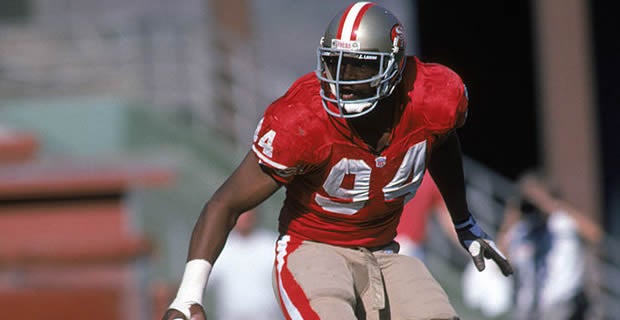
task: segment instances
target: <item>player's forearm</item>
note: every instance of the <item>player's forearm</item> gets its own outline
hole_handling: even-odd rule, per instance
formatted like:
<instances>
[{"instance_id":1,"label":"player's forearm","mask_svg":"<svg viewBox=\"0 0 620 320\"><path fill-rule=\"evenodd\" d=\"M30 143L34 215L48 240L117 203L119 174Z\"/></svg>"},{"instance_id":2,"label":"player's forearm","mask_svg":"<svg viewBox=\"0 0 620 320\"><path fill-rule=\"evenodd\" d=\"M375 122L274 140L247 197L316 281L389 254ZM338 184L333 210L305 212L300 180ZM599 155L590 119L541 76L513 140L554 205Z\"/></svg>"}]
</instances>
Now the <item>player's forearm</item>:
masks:
<instances>
[{"instance_id":1,"label":"player's forearm","mask_svg":"<svg viewBox=\"0 0 620 320\"><path fill-rule=\"evenodd\" d=\"M191 238L187 260L190 261L194 259L204 259L213 264L221 252L228 236L235 223L237 215L240 214L229 209L223 208L208 202L204 207L194 226Z\"/></svg>"},{"instance_id":2,"label":"player's forearm","mask_svg":"<svg viewBox=\"0 0 620 320\"><path fill-rule=\"evenodd\" d=\"M257 206L274 193L280 186L262 170L254 153L250 150L240 165L215 193L205 205L196 223L192 234L188 259L205 259L213 264L223 248L227 238L239 215L248 210Z\"/></svg>"},{"instance_id":3,"label":"player's forearm","mask_svg":"<svg viewBox=\"0 0 620 320\"><path fill-rule=\"evenodd\" d=\"M464 222L469 216L469 213L466 199L465 184L461 150L457 134L453 131L446 139L443 143L435 148L432 153L428 168L443 198L447 208L454 223Z\"/></svg>"},{"instance_id":4,"label":"player's forearm","mask_svg":"<svg viewBox=\"0 0 620 320\"><path fill-rule=\"evenodd\" d=\"M223 248L227 238L240 212L208 202L201 213L195 224L190 243L190 246L185 270L176 296L169 308L174 309L184 314L186 318L190 319L192 312L192 308L196 305L202 306L203 296L213 264L219 255Z\"/></svg>"}]
</instances>

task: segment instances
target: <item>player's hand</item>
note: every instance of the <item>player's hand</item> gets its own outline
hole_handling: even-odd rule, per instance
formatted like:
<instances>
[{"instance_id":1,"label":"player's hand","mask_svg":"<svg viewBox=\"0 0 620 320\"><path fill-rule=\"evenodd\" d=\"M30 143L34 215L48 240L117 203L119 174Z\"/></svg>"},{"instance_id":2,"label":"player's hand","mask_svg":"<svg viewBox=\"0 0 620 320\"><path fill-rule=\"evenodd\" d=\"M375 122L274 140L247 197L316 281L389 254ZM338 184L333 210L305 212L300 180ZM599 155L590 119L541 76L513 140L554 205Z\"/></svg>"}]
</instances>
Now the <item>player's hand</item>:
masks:
<instances>
[{"instance_id":1,"label":"player's hand","mask_svg":"<svg viewBox=\"0 0 620 320\"><path fill-rule=\"evenodd\" d=\"M174 309L168 309L163 316L162 320L206 320L207 318L205 312L203 308L200 304L192 304L189 308L190 317L188 319L181 311Z\"/></svg>"},{"instance_id":2,"label":"player's hand","mask_svg":"<svg viewBox=\"0 0 620 320\"><path fill-rule=\"evenodd\" d=\"M455 226L459 241L464 248L469 252L478 271L483 271L485 268L485 258L493 260L498 266L504 275L508 276L512 274L513 270L509 262L499 250L492 239L484 232L476 222L471 214L468 219L468 220Z\"/></svg>"}]
</instances>

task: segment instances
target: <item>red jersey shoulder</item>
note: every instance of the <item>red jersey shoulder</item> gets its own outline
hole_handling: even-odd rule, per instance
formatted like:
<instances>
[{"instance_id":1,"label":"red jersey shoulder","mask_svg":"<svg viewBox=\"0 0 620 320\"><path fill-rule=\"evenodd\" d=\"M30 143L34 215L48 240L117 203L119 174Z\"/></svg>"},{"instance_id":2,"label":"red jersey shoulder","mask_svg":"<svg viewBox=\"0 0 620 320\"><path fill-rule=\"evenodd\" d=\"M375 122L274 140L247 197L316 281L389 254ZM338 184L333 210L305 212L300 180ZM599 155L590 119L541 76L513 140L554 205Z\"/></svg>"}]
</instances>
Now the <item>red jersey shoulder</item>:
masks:
<instances>
[{"instance_id":1,"label":"red jersey shoulder","mask_svg":"<svg viewBox=\"0 0 620 320\"><path fill-rule=\"evenodd\" d=\"M415 117L424 121L423 125L428 129L439 134L445 133L463 125L467 116L468 99L466 87L458 74L449 68L443 65L435 63L425 63L414 57L407 62L416 65L415 72L413 69L404 77L409 79L410 90L408 94L412 102L413 113Z\"/></svg>"},{"instance_id":2,"label":"red jersey shoulder","mask_svg":"<svg viewBox=\"0 0 620 320\"><path fill-rule=\"evenodd\" d=\"M262 164L273 169L279 175L278 180L286 182L296 174L300 173L317 162L321 154L319 151L327 145L324 134L327 123L319 94L319 82L312 72L298 79L283 96L272 103L266 110L255 131L252 149Z\"/></svg>"}]
</instances>

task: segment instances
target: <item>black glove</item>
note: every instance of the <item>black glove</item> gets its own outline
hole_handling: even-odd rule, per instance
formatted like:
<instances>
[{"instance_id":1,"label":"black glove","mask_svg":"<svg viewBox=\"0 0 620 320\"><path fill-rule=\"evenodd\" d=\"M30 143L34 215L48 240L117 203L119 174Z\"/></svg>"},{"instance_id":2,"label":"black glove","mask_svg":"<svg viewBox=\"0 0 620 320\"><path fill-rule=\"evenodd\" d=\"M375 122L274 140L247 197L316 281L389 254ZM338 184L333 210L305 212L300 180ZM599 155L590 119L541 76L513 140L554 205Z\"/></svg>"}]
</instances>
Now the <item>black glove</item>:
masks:
<instances>
[{"instance_id":1,"label":"black glove","mask_svg":"<svg viewBox=\"0 0 620 320\"><path fill-rule=\"evenodd\" d=\"M459 241L463 247L467 250L472 257L475 265L479 271L483 271L485 268L485 263L484 258L493 260L498 266L504 275L507 276L511 275L513 272L511 265L501 252L499 251L494 242L480 227L476 222L472 215L470 214L469 218L464 222L455 225L455 227Z\"/></svg>"}]
</instances>

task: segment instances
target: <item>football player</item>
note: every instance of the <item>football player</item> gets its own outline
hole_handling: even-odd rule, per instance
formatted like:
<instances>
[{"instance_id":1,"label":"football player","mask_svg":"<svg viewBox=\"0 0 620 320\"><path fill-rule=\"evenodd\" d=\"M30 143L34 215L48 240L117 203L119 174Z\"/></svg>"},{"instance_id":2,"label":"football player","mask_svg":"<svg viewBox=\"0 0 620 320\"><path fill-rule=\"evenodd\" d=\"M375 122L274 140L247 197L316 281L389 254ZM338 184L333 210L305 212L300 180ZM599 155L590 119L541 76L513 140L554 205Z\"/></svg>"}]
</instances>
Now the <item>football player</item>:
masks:
<instances>
[{"instance_id":1,"label":"football player","mask_svg":"<svg viewBox=\"0 0 620 320\"><path fill-rule=\"evenodd\" d=\"M211 269L239 215L263 202L282 186L286 187L286 197L279 215L279 229L274 268L274 289L286 319L459 319L446 294L419 259L398 254L398 244L394 240L403 204L414 195L428 167L444 199L462 245L470 253L479 271L485 268L485 257L498 264L505 275L513 273L510 265L468 210L459 141L455 130L465 123L468 103L466 89L459 75L443 65L424 62L413 56L406 56L403 26L391 12L373 2L355 2L335 16L321 39L317 52L317 69L296 80L284 95L267 108L255 131L252 148L237 168L207 202L193 229L186 267L178 292L163 319L202 319L204 312L201 305L205 286Z\"/></svg>"}]
</instances>

